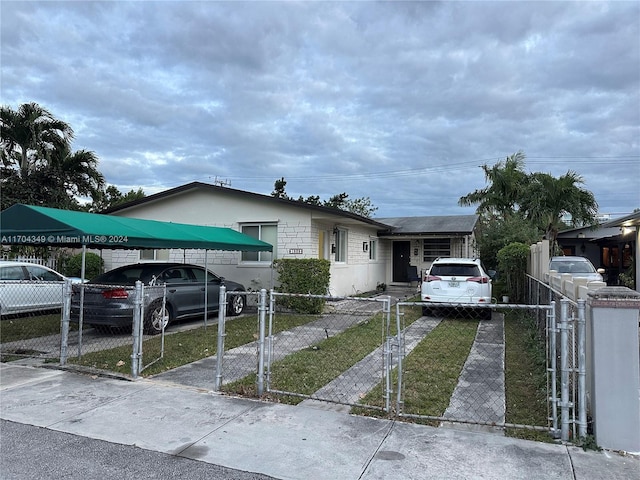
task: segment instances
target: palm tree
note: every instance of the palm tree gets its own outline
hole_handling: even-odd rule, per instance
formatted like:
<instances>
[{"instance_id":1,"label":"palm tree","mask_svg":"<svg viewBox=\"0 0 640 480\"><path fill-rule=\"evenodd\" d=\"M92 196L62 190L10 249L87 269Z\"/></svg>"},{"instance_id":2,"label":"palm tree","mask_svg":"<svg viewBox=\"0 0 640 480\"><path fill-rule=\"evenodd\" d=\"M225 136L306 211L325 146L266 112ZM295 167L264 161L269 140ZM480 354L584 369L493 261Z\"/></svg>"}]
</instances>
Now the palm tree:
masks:
<instances>
[{"instance_id":1,"label":"palm tree","mask_svg":"<svg viewBox=\"0 0 640 480\"><path fill-rule=\"evenodd\" d=\"M103 175L97 170L98 159L94 152L85 150L80 150L72 153L69 147L65 145L55 150L52 154L47 169L52 177L57 179L59 187L72 196L90 197L94 199L98 196L99 192L104 188L105 182Z\"/></svg>"},{"instance_id":2,"label":"palm tree","mask_svg":"<svg viewBox=\"0 0 640 480\"><path fill-rule=\"evenodd\" d=\"M542 229L550 243L551 249L555 248L557 234L563 224L563 216L567 214L571 215L571 223L573 227L584 226L592 226L597 224L596 216L598 205L592 192L578 186L584 183L583 178L575 172L569 171L558 179L547 173L532 173L527 187L523 192L521 206L526 216Z\"/></svg>"},{"instance_id":3,"label":"palm tree","mask_svg":"<svg viewBox=\"0 0 640 480\"><path fill-rule=\"evenodd\" d=\"M525 159L525 154L520 151L506 158L504 162L500 161L492 167L485 165L481 166L485 174L485 179L489 184L486 188L480 189L460 198L458 202L459 206L467 206L478 205L476 213L491 216L496 216L500 218L508 218L518 209L521 192L527 181L527 176L524 171Z\"/></svg>"},{"instance_id":4,"label":"palm tree","mask_svg":"<svg viewBox=\"0 0 640 480\"><path fill-rule=\"evenodd\" d=\"M98 158L94 152L83 150L72 152L71 143L74 136L72 128L64 122L55 118L49 111L35 103L22 104L16 111L6 106L1 107L0 118L2 129L1 173L0 184L3 191L3 197L0 202L4 208L18 202L69 209L80 209L77 197L90 197L95 199L104 188L104 176L97 170Z\"/></svg>"},{"instance_id":5,"label":"palm tree","mask_svg":"<svg viewBox=\"0 0 640 480\"><path fill-rule=\"evenodd\" d=\"M0 125L2 129L1 152L3 167L18 167L19 174L23 177L28 176L39 164L46 163L52 151L65 146L69 146L74 134L72 128L66 123L55 118L49 111L35 103L22 104L16 112L6 105L0 108Z\"/></svg>"}]
</instances>

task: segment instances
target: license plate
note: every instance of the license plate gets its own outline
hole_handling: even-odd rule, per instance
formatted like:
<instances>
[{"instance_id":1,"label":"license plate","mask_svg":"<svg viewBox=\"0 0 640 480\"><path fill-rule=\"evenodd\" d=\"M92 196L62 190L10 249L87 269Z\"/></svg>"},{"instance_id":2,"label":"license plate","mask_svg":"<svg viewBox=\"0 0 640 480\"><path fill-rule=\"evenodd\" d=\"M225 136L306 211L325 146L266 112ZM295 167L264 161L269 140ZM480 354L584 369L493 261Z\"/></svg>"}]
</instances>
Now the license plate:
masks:
<instances>
[{"instance_id":1,"label":"license plate","mask_svg":"<svg viewBox=\"0 0 640 480\"><path fill-rule=\"evenodd\" d=\"M449 287L455 288L459 287L459 282L455 281L448 281Z\"/></svg>"}]
</instances>

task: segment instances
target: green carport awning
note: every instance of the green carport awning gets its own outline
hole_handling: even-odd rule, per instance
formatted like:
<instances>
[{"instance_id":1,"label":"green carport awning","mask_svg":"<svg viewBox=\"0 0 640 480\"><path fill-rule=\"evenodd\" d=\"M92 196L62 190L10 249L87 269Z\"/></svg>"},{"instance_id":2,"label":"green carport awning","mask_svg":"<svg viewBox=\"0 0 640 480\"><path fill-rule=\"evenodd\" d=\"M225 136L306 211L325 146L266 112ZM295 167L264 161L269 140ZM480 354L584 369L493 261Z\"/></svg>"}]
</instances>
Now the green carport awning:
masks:
<instances>
[{"instance_id":1,"label":"green carport awning","mask_svg":"<svg viewBox=\"0 0 640 480\"><path fill-rule=\"evenodd\" d=\"M2 245L25 245L79 247L123 249L160 248L177 248L240 251L272 251L272 245L231 229L227 228L194 225L138 219L57 209L19 204L15 204L0 213L0 236Z\"/></svg>"}]
</instances>

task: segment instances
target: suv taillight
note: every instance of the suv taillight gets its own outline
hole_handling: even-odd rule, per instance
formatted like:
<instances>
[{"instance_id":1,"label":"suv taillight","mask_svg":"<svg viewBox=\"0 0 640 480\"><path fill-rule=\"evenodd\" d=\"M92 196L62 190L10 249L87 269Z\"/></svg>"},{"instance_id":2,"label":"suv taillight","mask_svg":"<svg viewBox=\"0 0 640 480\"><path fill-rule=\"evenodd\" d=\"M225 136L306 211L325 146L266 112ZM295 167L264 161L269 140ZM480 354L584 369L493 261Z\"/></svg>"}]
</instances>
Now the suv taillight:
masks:
<instances>
[{"instance_id":1,"label":"suv taillight","mask_svg":"<svg viewBox=\"0 0 640 480\"><path fill-rule=\"evenodd\" d=\"M436 276L432 275L426 275L424 278L424 282L438 281L442 280L441 277Z\"/></svg>"},{"instance_id":2,"label":"suv taillight","mask_svg":"<svg viewBox=\"0 0 640 480\"><path fill-rule=\"evenodd\" d=\"M466 280L467 281L475 282L478 283L482 283L484 284L489 283L489 278L487 277L482 276L480 277L471 277Z\"/></svg>"},{"instance_id":3,"label":"suv taillight","mask_svg":"<svg viewBox=\"0 0 640 480\"><path fill-rule=\"evenodd\" d=\"M117 289L107 290L103 292L102 291L102 296L107 299L124 299L128 298L128 293L125 289L119 288L121 289Z\"/></svg>"}]
</instances>

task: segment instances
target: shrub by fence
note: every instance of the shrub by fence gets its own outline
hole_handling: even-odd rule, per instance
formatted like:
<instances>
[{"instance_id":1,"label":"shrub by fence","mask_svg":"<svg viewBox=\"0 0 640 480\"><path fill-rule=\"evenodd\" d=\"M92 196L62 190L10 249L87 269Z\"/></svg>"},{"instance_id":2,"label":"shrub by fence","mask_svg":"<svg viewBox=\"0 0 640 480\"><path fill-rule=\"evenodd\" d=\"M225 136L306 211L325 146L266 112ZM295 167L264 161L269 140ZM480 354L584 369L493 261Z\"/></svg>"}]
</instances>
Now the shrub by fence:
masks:
<instances>
[{"instance_id":1,"label":"shrub by fence","mask_svg":"<svg viewBox=\"0 0 640 480\"><path fill-rule=\"evenodd\" d=\"M282 293L290 293L320 295L324 295L329 287L330 273L330 261L322 259L279 259L274 262L280 285L277 290ZM290 308L299 313L317 314L322 312L325 302L324 298L309 298L291 297L284 299L283 306Z\"/></svg>"}]
</instances>

